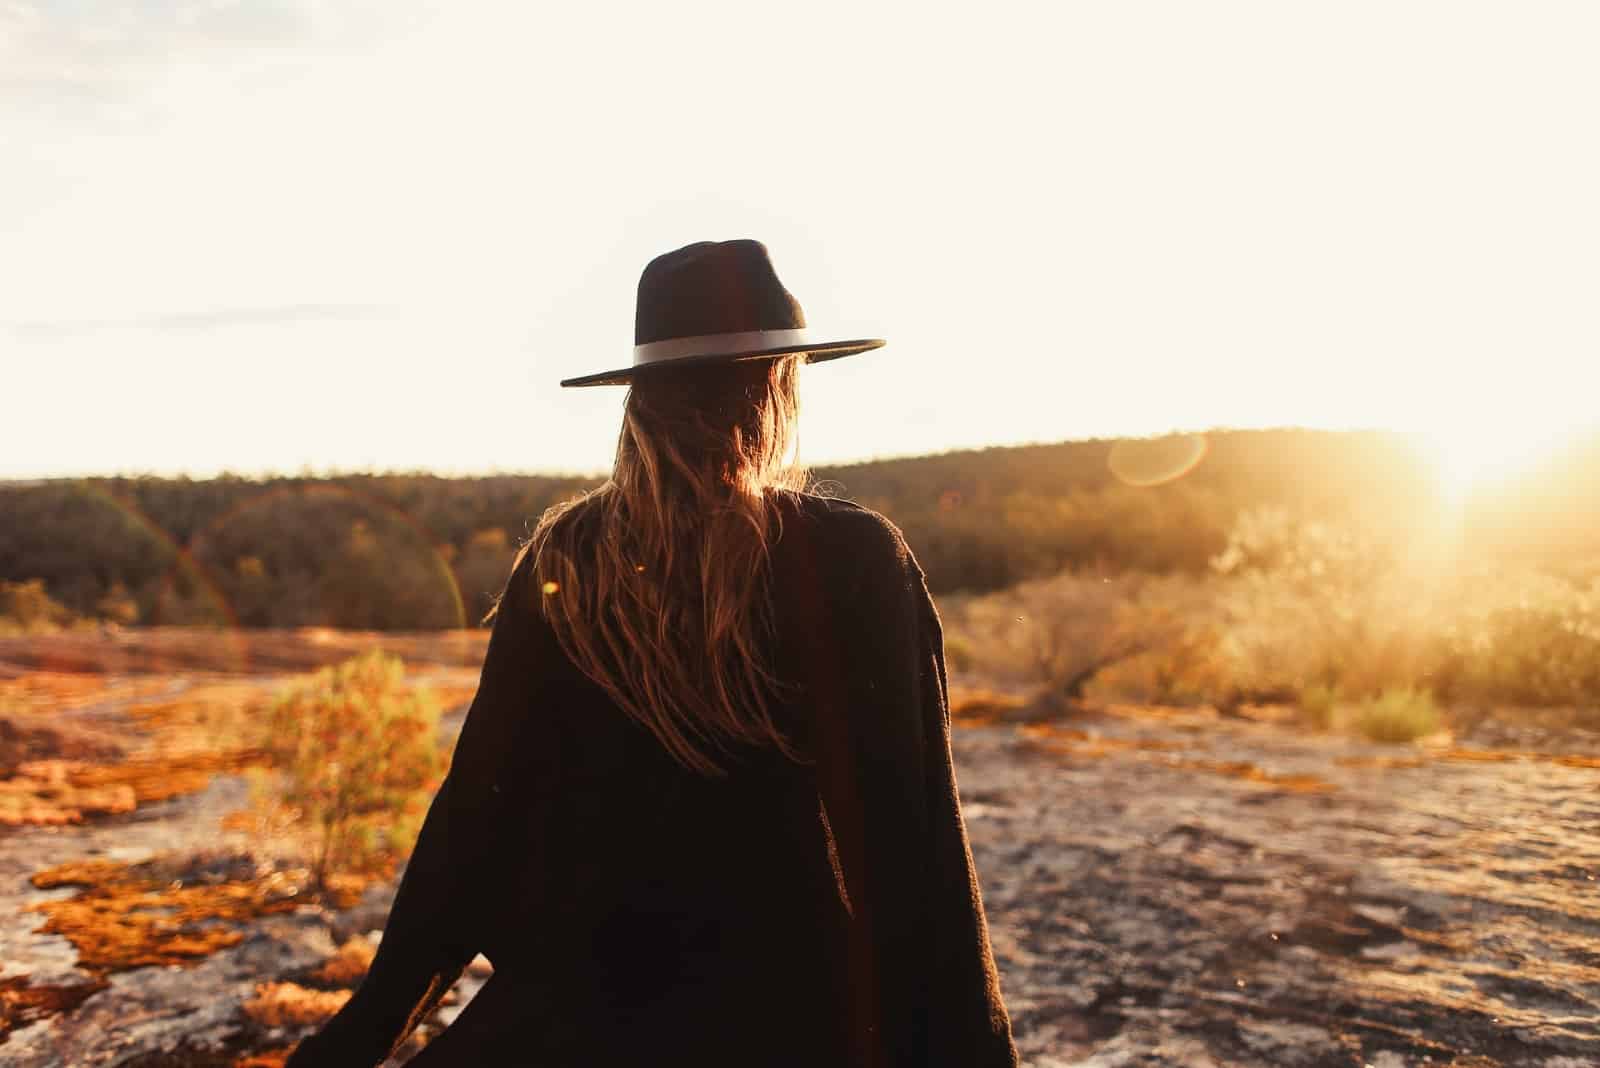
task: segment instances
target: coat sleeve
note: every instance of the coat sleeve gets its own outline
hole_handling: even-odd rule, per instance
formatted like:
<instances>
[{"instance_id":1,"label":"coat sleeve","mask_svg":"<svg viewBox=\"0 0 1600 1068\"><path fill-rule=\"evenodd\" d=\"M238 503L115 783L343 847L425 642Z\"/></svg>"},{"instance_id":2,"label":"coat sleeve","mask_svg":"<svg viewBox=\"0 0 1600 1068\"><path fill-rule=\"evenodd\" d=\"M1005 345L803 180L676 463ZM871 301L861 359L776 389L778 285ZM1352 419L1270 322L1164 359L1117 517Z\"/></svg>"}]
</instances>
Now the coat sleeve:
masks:
<instances>
[{"instance_id":1,"label":"coat sleeve","mask_svg":"<svg viewBox=\"0 0 1600 1068\"><path fill-rule=\"evenodd\" d=\"M520 566L510 577L496 615L477 690L453 752L448 773L434 797L398 887L374 961L352 998L320 1031L302 1041L287 1061L286 1068L350 1068L377 1065L387 1058L435 1007L481 947L473 924L480 892L496 878L490 868L498 852L493 849L499 798L509 787L510 761L538 679L533 629L536 608L527 598L526 579Z\"/></svg>"},{"instance_id":2,"label":"coat sleeve","mask_svg":"<svg viewBox=\"0 0 1600 1068\"><path fill-rule=\"evenodd\" d=\"M911 558L912 581L920 617L920 696L924 737L924 770L932 852L929 891L932 966L929 979L929 1048L932 1065L1016 1066L1018 1057L992 951L980 886L961 809L953 758L942 623L925 584L923 573Z\"/></svg>"},{"instance_id":3,"label":"coat sleeve","mask_svg":"<svg viewBox=\"0 0 1600 1068\"><path fill-rule=\"evenodd\" d=\"M989 940L985 911L960 805L952 753L942 626L921 569L898 529L876 512L849 511L834 551L854 558L853 575L831 605L846 668L866 846L865 867L877 970L890 1062L940 1068L1010 1068L1019 1062Z\"/></svg>"}]
</instances>

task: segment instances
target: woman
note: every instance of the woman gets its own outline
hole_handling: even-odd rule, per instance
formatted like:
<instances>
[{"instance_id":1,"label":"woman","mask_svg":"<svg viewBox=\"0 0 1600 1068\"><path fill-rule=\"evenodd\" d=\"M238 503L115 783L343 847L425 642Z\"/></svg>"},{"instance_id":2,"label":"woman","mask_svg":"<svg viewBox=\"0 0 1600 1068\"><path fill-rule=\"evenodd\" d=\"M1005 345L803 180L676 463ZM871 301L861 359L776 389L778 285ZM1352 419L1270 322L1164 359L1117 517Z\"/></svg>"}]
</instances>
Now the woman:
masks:
<instances>
[{"instance_id":1,"label":"woman","mask_svg":"<svg viewBox=\"0 0 1600 1068\"><path fill-rule=\"evenodd\" d=\"M497 606L479 689L399 887L373 967L344 1009L288 1059L290 1068L379 1064L431 1010L477 952L489 957L495 973L456 1021L411 1061L415 1065L943 1065L982 1068L1017 1064L952 769L942 631L921 570L897 528L872 510L803 492L803 475L786 461L795 435L798 365L878 348L880 340L825 342L813 337L758 241L695 244L654 259L640 279L633 366L564 381L562 385L630 384L613 478L586 496L546 512L518 559Z\"/></svg>"}]
</instances>

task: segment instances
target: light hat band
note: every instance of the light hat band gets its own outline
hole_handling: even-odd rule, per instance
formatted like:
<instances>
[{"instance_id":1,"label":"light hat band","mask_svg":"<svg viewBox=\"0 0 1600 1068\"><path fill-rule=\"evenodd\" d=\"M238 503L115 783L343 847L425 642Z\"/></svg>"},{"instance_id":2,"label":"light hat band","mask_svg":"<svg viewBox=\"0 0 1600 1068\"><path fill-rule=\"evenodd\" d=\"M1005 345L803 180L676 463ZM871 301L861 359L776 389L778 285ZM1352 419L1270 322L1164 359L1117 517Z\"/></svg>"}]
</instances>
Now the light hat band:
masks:
<instances>
[{"instance_id":1,"label":"light hat band","mask_svg":"<svg viewBox=\"0 0 1600 1068\"><path fill-rule=\"evenodd\" d=\"M694 356L730 355L805 344L810 342L806 328L794 328L721 333L666 339L635 346L632 360L635 367Z\"/></svg>"}]
</instances>

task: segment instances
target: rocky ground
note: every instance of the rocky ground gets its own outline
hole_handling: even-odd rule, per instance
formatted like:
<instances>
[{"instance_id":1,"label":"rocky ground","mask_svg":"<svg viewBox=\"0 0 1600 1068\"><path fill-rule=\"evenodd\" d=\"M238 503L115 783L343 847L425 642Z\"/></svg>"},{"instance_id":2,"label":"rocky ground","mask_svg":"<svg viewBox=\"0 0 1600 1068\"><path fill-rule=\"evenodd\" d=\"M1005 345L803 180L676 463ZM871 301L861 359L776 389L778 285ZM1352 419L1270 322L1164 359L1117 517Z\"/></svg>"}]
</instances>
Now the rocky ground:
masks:
<instances>
[{"instance_id":1,"label":"rocky ground","mask_svg":"<svg viewBox=\"0 0 1600 1068\"><path fill-rule=\"evenodd\" d=\"M958 774L1006 996L1024 1063L1039 1068L1136 1066L1600 1066L1600 762L1595 738L1568 732L1533 736L1486 719L1464 740L1386 747L1205 712L1110 707L1045 726L969 721L955 732ZM359 976L366 932L381 928L390 890L379 884L340 908L306 900L290 871L263 862L259 840L229 820L249 802L246 780L228 764L183 766L194 789L149 785L150 774L116 785L125 804L0 831L0 1065L193 1065L265 1068ZM52 682L60 743L82 760L106 759L148 723L133 711L206 682L168 674L96 689ZM38 746L36 706L0 742ZM431 1026L444 1026L486 974L478 967ZM84 940L83 916L116 918L103 938ZM64 806L110 788L103 776L62 796ZM190 919L162 940L150 932L175 916ZM0 769L0 785L20 778L19 765ZM40 929L48 917L79 941Z\"/></svg>"},{"instance_id":2,"label":"rocky ground","mask_svg":"<svg viewBox=\"0 0 1600 1068\"><path fill-rule=\"evenodd\" d=\"M1064 726L974 729L958 735L958 772L1017 1041L1032 1066L1115 1068L1127 1065L1310 1066L1517 1065L1569 1068L1600 1063L1600 761L1570 743L1531 753L1445 744L1402 748L1305 735L1285 726L1186 712L1108 709Z\"/></svg>"}]
</instances>

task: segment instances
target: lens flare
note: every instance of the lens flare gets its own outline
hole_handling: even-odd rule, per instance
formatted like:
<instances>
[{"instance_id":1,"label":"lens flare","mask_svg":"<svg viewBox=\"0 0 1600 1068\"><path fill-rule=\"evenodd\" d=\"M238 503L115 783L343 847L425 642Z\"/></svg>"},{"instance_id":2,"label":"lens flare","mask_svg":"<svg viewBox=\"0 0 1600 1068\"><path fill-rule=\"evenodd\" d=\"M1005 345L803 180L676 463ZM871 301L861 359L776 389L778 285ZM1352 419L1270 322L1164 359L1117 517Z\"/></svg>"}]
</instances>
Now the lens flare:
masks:
<instances>
[{"instance_id":1,"label":"lens flare","mask_svg":"<svg viewBox=\"0 0 1600 1068\"><path fill-rule=\"evenodd\" d=\"M1202 434L1175 434L1152 438L1122 439L1113 444L1107 460L1109 469L1121 481L1131 486L1144 487L1160 485L1180 478L1192 471L1206 455L1208 448L1207 438Z\"/></svg>"}]
</instances>

